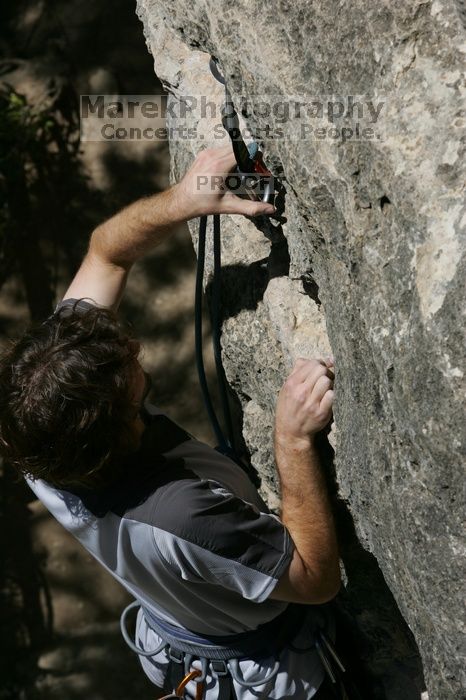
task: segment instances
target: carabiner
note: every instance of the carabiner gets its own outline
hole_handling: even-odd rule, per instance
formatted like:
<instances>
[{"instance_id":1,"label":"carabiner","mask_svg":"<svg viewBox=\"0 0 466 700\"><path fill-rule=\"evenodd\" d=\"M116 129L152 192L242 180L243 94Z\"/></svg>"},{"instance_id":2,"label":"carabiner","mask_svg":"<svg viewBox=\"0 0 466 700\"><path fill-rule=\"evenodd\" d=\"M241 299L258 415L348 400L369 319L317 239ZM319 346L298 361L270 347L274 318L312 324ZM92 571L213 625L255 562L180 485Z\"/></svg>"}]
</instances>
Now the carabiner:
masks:
<instances>
[{"instance_id":1,"label":"carabiner","mask_svg":"<svg viewBox=\"0 0 466 700\"><path fill-rule=\"evenodd\" d=\"M183 692L187 684L192 680L196 678L201 675L201 671L194 669L188 672L182 680L174 692L160 698L160 700L172 700L176 699L183 698ZM201 700L204 696L204 682L197 681L196 696L195 700Z\"/></svg>"},{"instance_id":2,"label":"carabiner","mask_svg":"<svg viewBox=\"0 0 466 700\"><path fill-rule=\"evenodd\" d=\"M196 681L198 684L206 680L208 665L208 659L204 657L200 658L201 664L201 671L199 671L200 677ZM184 661L184 669L186 675L189 671L193 657L193 655L185 652Z\"/></svg>"}]
</instances>

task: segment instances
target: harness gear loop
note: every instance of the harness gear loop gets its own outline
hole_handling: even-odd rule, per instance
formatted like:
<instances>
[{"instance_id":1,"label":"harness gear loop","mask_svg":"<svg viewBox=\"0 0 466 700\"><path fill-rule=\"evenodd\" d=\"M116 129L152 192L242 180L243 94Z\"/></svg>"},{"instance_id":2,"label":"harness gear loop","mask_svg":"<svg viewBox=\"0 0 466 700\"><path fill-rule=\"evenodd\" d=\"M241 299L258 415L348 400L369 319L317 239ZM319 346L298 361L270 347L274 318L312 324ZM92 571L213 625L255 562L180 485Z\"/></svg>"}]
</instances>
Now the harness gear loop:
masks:
<instances>
[{"instance_id":1,"label":"harness gear loop","mask_svg":"<svg viewBox=\"0 0 466 700\"><path fill-rule=\"evenodd\" d=\"M124 640L131 650L143 657L149 657L158 654L166 646L166 642L162 641L155 649L145 651L135 644L129 636L126 623L128 615L132 610L140 606L139 601L134 601L124 609L120 617L120 630Z\"/></svg>"},{"instance_id":2,"label":"harness gear loop","mask_svg":"<svg viewBox=\"0 0 466 700\"><path fill-rule=\"evenodd\" d=\"M201 658L201 669L199 678L196 679L196 683L200 684L205 681L207 675L208 663L208 659L204 658ZM184 653L184 671L186 675L189 671L194 655L190 653Z\"/></svg>"}]
</instances>

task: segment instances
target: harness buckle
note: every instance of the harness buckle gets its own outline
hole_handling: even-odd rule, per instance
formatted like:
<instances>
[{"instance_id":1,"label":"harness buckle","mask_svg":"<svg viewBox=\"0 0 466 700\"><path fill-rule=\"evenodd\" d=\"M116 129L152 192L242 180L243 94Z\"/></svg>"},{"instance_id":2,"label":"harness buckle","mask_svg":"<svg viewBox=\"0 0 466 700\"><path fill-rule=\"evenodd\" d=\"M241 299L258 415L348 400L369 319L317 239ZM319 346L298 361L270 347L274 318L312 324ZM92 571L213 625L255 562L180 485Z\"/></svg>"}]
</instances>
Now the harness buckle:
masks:
<instances>
[{"instance_id":1,"label":"harness buckle","mask_svg":"<svg viewBox=\"0 0 466 700\"><path fill-rule=\"evenodd\" d=\"M229 675L229 669L227 663L223 660L211 660L211 666L214 677L223 677Z\"/></svg>"},{"instance_id":2,"label":"harness buckle","mask_svg":"<svg viewBox=\"0 0 466 700\"><path fill-rule=\"evenodd\" d=\"M186 653L170 646L169 647L168 652L168 656L170 660L174 661L176 663L180 663L180 664L184 662L184 655Z\"/></svg>"}]
</instances>

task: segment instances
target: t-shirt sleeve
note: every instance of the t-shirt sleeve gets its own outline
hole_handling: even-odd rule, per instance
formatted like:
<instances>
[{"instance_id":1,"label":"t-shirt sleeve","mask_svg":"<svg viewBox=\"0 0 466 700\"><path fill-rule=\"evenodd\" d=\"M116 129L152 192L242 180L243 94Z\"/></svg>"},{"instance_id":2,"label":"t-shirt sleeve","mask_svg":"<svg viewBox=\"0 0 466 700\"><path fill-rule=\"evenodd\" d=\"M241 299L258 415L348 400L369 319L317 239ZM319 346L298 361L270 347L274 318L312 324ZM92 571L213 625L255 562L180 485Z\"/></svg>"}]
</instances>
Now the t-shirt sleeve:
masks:
<instances>
[{"instance_id":1,"label":"t-shirt sleeve","mask_svg":"<svg viewBox=\"0 0 466 700\"><path fill-rule=\"evenodd\" d=\"M234 495L217 482L210 479L186 479L170 483L160 496L157 506L157 526L153 528L156 553L177 576L191 583L208 583L220 586L236 592L246 599L260 603L266 599L291 561L294 545L288 530L276 515L259 511L258 507Z\"/></svg>"},{"instance_id":2,"label":"t-shirt sleeve","mask_svg":"<svg viewBox=\"0 0 466 700\"><path fill-rule=\"evenodd\" d=\"M72 310L79 311L85 311L92 308L94 308L98 305L94 302L93 302L88 298L84 299L68 298L60 301L56 306L54 312L55 313L62 308L70 309L70 313Z\"/></svg>"}]
</instances>

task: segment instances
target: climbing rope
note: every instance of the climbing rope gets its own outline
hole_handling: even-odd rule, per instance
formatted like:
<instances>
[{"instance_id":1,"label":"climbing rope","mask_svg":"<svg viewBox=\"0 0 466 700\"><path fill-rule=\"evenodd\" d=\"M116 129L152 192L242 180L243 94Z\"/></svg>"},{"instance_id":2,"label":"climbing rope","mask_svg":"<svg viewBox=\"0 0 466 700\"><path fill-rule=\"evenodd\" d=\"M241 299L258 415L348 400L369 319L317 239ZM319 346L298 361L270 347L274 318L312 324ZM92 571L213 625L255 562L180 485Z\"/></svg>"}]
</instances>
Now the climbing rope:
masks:
<instances>
[{"instance_id":1,"label":"climbing rope","mask_svg":"<svg viewBox=\"0 0 466 700\"><path fill-rule=\"evenodd\" d=\"M203 357L202 305L206 247L207 216L200 218L198 245L195 298L195 340L196 362L201 391L206 411L218 444L216 449L231 458L246 470L256 485L260 486L260 481L250 465L246 465L239 456L235 436L228 397L228 386L222 361L221 336L221 240L220 215L213 215L213 268L211 306L211 316L212 338L217 380L226 435L223 430L214 408L207 381ZM215 58L210 61L211 71L215 78L225 86L225 100L222 111L222 123L231 140L236 161L236 172L243 184L242 192L252 199L275 204L276 196L283 194L283 187L273 176L263 163L262 155L255 143L246 145L241 135L239 121L232 99ZM263 233L272 240L276 237L275 227L268 216L261 215L255 218L255 222ZM250 184L255 182L263 184L260 197Z\"/></svg>"}]
</instances>

